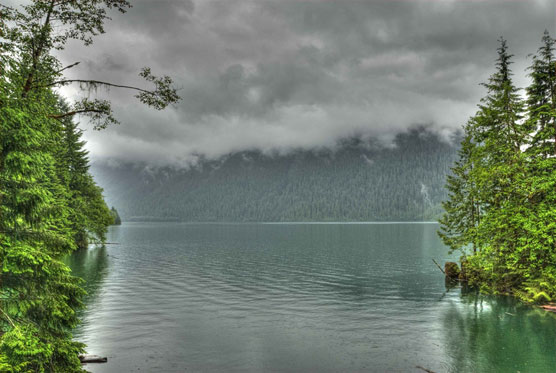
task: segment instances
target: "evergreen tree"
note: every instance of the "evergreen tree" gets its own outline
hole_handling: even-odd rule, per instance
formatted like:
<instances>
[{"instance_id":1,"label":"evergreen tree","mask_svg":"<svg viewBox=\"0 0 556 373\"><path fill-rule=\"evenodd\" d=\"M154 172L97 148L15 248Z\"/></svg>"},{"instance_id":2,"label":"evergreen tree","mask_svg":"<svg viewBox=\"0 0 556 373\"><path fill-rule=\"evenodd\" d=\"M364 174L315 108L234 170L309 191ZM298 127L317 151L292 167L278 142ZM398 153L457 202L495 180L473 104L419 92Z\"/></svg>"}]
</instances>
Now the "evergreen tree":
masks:
<instances>
[{"instance_id":1,"label":"evergreen tree","mask_svg":"<svg viewBox=\"0 0 556 373\"><path fill-rule=\"evenodd\" d=\"M472 177L478 189L481 208L485 213L477 232L478 245L493 251L493 255L498 256L502 261L505 257L503 252L507 250L513 250L515 243L515 238L520 230L519 223L513 220L508 220L506 214L515 207L519 207L519 202L522 198L518 187L524 176L523 156L520 147L526 143L526 130L521 122L524 107L518 90L513 83L512 78L511 63L512 55L508 54L507 42L501 38L496 65L497 70L485 85L487 89L487 95L479 106L479 112L471 120L473 133L477 144L474 155L476 167Z\"/></svg>"},{"instance_id":2,"label":"evergreen tree","mask_svg":"<svg viewBox=\"0 0 556 373\"><path fill-rule=\"evenodd\" d=\"M532 84L527 90L527 107L526 109L511 78L511 57L508 53L506 42L502 39L498 50L497 69L485 86L488 92L466 129L466 136L474 145L468 154L464 140L461 156L446 187L451 191L450 198L445 204L446 212L442 222L441 237L453 248L464 250L465 271L470 283L488 291L513 294L527 300L546 301L556 296L556 175L555 158L551 156L552 145L549 139L553 134L554 112L552 108L553 98L554 75L550 70L553 59L552 39L545 33L539 55L534 57L531 69ZM474 226L465 224L466 211L472 202L478 202L480 220ZM464 185L472 185L476 193L464 193ZM469 256L466 250L469 242L473 242L473 253ZM463 172L462 165L468 164L470 158L473 166L466 169L470 172ZM457 234L453 240L445 232L451 233L455 228ZM527 119L522 120L527 109ZM469 235L473 237L473 241L466 239Z\"/></svg>"},{"instance_id":3,"label":"evergreen tree","mask_svg":"<svg viewBox=\"0 0 556 373\"><path fill-rule=\"evenodd\" d=\"M481 101L478 113L472 118L471 123L476 140L481 146L481 150L484 155L484 159L493 165L505 163L521 152L520 146L524 144L526 135L526 127L520 122L523 116L524 104L519 94L519 89L513 84L511 67L513 55L509 54L506 40L501 37L496 64L496 71L483 86L487 89L487 94Z\"/></svg>"},{"instance_id":4,"label":"evergreen tree","mask_svg":"<svg viewBox=\"0 0 556 373\"><path fill-rule=\"evenodd\" d=\"M64 107L52 89L77 82L90 89L100 86L123 86L107 82L64 78L64 72L77 64L63 67L51 51L63 49L70 39L82 40L86 45L92 44L92 37L103 32L108 8L124 12L131 4L125 0L77 0L73 1L35 0L17 9L0 4L0 28L1 34L0 77L0 268L0 371L67 372L82 371L78 355L85 346L72 340L71 330L78 322L76 312L82 305L81 298L84 292L61 259L83 242L81 235L95 236L103 240L106 227L111 218L98 188L87 173L87 163L78 132L69 119L78 114L88 116L97 130L115 122L109 101L85 98ZM154 77L147 67L139 74L154 86L152 90L124 86L139 92L136 96L142 103L160 110L179 99L169 77Z\"/></svg>"},{"instance_id":5,"label":"evergreen tree","mask_svg":"<svg viewBox=\"0 0 556 373\"><path fill-rule=\"evenodd\" d=\"M475 148L472 138L473 138L472 130L470 126L466 126L465 130L466 135L462 141L459 153L459 158L452 169L452 174L448 175L446 187L449 193L448 200L442 203L445 212L439 221L441 228L439 235L445 244L449 247L451 251L461 250L471 243L474 254L477 250L476 235L476 231L477 227L480 222L480 207L477 196L477 191L472 179L473 165L473 159Z\"/></svg>"},{"instance_id":6,"label":"evergreen tree","mask_svg":"<svg viewBox=\"0 0 556 373\"><path fill-rule=\"evenodd\" d=\"M63 199L59 198L63 187L56 176L54 160L48 149L51 140L48 126L40 114L45 108L36 103L26 102L21 106L21 100L12 100L2 97L4 103L0 109L0 199L0 263L2 267L0 303L0 329L1 333L0 354L4 359L4 371L76 371L81 369L77 354L82 351L83 344L72 341L71 330L77 323L75 310L80 307L83 291L79 286L79 281L70 274L69 269L59 260L74 248L74 243L65 224L68 213Z\"/></svg>"},{"instance_id":7,"label":"evergreen tree","mask_svg":"<svg viewBox=\"0 0 556 373\"><path fill-rule=\"evenodd\" d=\"M97 186L89 173L89 166L88 153L84 148L85 142L81 140L82 132L71 118L65 118L60 121L62 125L61 138L60 144L62 149L61 153L57 158L62 173L66 176L65 180L67 189L69 193L68 205L70 213L69 220L75 242L79 248L86 248L90 242L104 243L107 228L113 221L110 211L106 205L102 196L102 189Z\"/></svg>"},{"instance_id":8,"label":"evergreen tree","mask_svg":"<svg viewBox=\"0 0 556 373\"><path fill-rule=\"evenodd\" d=\"M542 44L529 67L531 83L527 88L528 117L527 121L528 127L531 132L531 141L526 151L527 157L527 179L525 184L527 211L527 238L524 243L523 253L530 257L528 272L528 276L524 290L526 296L542 300L552 300L556 294L556 224L556 175L556 60L554 56L554 46L555 40L545 30L542 40Z\"/></svg>"},{"instance_id":9,"label":"evergreen tree","mask_svg":"<svg viewBox=\"0 0 556 373\"><path fill-rule=\"evenodd\" d=\"M532 134L530 143L528 149L528 153L534 156L541 156L543 157L556 156L556 59L554 55L555 48L554 44L555 40L549 35L548 31L545 30L542 40L542 45L533 57L533 62L529 69L532 81L527 90L528 118L528 127Z\"/></svg>"}]
</instances>

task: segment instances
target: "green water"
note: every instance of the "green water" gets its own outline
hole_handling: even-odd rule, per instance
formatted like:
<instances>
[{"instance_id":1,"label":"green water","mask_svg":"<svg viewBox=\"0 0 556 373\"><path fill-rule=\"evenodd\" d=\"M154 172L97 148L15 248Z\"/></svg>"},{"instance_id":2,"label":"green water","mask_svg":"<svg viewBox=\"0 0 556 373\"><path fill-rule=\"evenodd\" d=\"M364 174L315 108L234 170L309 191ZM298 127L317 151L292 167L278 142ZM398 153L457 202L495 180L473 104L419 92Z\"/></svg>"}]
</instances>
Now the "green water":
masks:
<instances>
[{"instance_id":1,"label":"green water","mask_svg":"<svg viewBox=\"0 0 556 373\"><path fill-rule=\"evenodd\" d=\"M449 258L436 233L437 225L421 223L409 224L226 224L132 223L110 228L109 241L120 244L75 253L68 261L75 273L84 278L89 294L83 324L76 333L78 339L88 344L90 353L108 356L108 363L86 366L91 372L209 372L213 371L240 372L336 372L340 371L401 372L424 372L418 366L437 372L556 372L556 316L542 310L517 304L510 299L466 294L459 288L446 288L443 276L430 259L442 262Z\"/></svg>"}]
</instances>

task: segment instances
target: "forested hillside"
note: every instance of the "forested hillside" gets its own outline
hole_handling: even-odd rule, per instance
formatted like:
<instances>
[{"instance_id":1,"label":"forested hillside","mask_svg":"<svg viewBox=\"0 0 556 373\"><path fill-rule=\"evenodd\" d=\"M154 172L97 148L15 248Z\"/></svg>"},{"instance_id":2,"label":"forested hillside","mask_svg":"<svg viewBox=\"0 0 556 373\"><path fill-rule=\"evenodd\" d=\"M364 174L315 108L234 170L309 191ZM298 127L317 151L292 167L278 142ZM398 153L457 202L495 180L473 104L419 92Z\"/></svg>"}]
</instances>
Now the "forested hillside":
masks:
<instances>
[{"instance_id":1,"label":"forested hillside","mask_svg":"<svg viewBox=\"0 0 556 373\"><path fill-rule=\"evenodd\" d=\"M98 163L91 168L95 178L104 189L108 203L117 207L123 220L237 221L361 221L432 220L439 216L441 202L447 196L444 189L445 177L456 157L457 148L425 129L421 128L397 136L393 147L356 139L345 140L334 150L297 151L286 155L269 156L256 152L244 152L233 154L216 161L207 161L190 168L157 168L129 164L114 166Z\"/></svg>"}]
</instances>

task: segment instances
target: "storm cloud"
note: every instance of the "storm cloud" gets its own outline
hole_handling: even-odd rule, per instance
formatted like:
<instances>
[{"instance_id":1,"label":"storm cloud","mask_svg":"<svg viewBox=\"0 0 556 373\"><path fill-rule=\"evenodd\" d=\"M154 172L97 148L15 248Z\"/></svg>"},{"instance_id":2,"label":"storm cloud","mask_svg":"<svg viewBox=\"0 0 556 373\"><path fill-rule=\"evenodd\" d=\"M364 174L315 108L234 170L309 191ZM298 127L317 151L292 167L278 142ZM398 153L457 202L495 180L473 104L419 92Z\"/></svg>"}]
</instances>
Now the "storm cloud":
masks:
<instances>
[{"instance_id":1,"label":"storm cloud","mask_svg":"<svg viewBox=\"0 0 556 373\"><path fill-rule=\"evenodd\" d=\"M112 100L121 124L96 133L84 120L82 124L92 157L144 161L154 164L185 164L201 157L214 158L236 151L257 149L268 152L286 152L291 149L333 146L339 139L352 136L374 137L388 141L392 136L413 126L425 124L444 134L460 127L476 110L476 103L485 94L480 84L493 72L498 37L505 36L514 55L516 84L527 84L524 68L531 62L526 56L537 49L544 29L554 32L556 8L553 0L417 0L365 1L337 0L136 0L132 9L125 15L116 15L91 48L73 42L60 56L66 62L83 61L71 74L75 77L106 79L114 82L143 84L135 77L141 66L150 66L155 73L172 75L183 99L176 107L160 112L141 107L129 93L115 89L97 93ZM62 92L70 97L78 92L66 87Z\"/></svg>"}]
</instances>

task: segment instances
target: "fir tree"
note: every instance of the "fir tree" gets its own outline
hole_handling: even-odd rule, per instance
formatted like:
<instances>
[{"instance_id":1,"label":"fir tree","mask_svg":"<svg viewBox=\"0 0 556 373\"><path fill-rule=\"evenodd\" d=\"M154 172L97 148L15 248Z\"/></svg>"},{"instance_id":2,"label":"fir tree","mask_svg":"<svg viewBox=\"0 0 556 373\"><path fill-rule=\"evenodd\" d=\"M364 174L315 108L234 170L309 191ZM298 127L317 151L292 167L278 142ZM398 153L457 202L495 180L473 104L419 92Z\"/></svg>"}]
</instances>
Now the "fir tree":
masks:
<instances>
[{"instance_id":1,"label":"fir tree","mask_svg":"<svg viewBox=\"0 0 556 373\"><path fill-rule=\"evenodd\" d=\"M527 232L523 250L523 254L529 257L527 272L528 277L523 290L526 297L532 297L538 300L552 300L556 295L556 223L556 172L556 60L554 56L554 39L545 30L542 40L542 44L529 67L531 83L527 88L528 117L527 121L528 127L531 132L531 141L526 151L528 176L525 184L527 212Z\"/></svg>"},{"instance_id":2,"label":"fir tree","mask_svg":"<svg viewBox=\"0 0 556 373\"><path fill-rule=\"evenodd\" d=\"M533 133L528 149L528 153L532 155L545 157L556 156L556 60L554 54L555 49L554 45L555 41L545 30L542 40L542 45L533 57L533 62L529 69L532 81L527 90L528 118L529 131Z\"/></svg>"},{"instance_id":3,"label":"fir tree","mask_svg":"<svg viewBox=\"0 0 556 373\"><path fill-rule=\"evenodd\" d=\"M495 72L485 86L488 92L466 129L466 137L475 145L467 152L468 145L464 141L460 158L447 185L451 192L450 198L445 204L446 212L442 222L444 231L439 233L452 248L459 248L464 252L465 268L469 283L489 292L514 294L526 300L548 301L556 297L556 203L556 158L551 156L552 146L550 139L554 122L553 99L554 75L549 71L553 60L552 39L545 33L539 55L534 57L531 69L532 84L527 90L527 108L523 104L511 79L511 56L508 52L506 42L501 40ZM475 201L480 209L479 220L475 226L464 224L468 206ZM473 236L473 254L466 251L469 241L461 238ZM464 193L464 185L472 185L476 193ZM470 158L474 167L463 168ZM454 239L446 233L457 233Z\"/></svg>"},{"instance_id":4,"label":"fir tree","mask_svg":"<svg viewBox=\"0 0 556 373\"><path fill-rule=\"evenodd\" d=\"M67 208L60 197L63 187L56 176L54 160L48 148L50 142L49 127L39 114L45 109L39 104L26 102L22 110L20 102L4 98L4 104L0 109L1 152L0 157L0 262L2 266L0 309L0 328L2 336L0 342L0 353L11 370L38 371L76 371L81 369L77 354L82 351L83 345L71 340L71 329L77 325L75 310L81 306L80 298L84 292L79 286L79 281L71 275L68 269L60 260L75 247L66 227Z\"/></svg>"},{"instance_id":5,"label":"fir tree","mask_svg":"<svg viewBox=\"0 0 556 373\"><path fill-rule=\"evenodd\" d=\"M136 96L140 102L159 110L179 99L169 77L155 77L147 67L139 74L154 88L148 89L93 80L65 79L64 73L77 64L64 67L52 52L64 48L69 40L76 39L90 45L94 36L104 32L103 25L108 18L107 10L114 9L124 13L131 5L127 0L77 0L73 1L36 0L17 9L0 4L1 49L0 64L0 175L0 305L0 371L67 372L82 371L78 356L85 346L72 340L71 330L77 323L76 311L81 307L81 299L84 292L61 259L84 242L83 236L104 238L106 226L111 220L100 190L87 173L87 161L79 134L70 119L79 114L87 116L97 130L115 122L109 100L84 98L67 105L60 105L53 89L75 83L90 89L102 86L124 87L139 92Z\"/></svg>"},{"instance_id":6,"label":"fir tree","mask_svg":"<svg viewBox=\"0 0 556 373\"><path fill-rule=\"evenodd\" d=\"M487 96L481 100L478 113L470 120L471 132L477 145L472 156L475 167L471 177L478 190L477 198L480 202L480 207L485 214L477 231L477 245L489 247L500 255L500 251L514 245L511 239L515 234L515 229L520 229L511 224L508 224L502 233L498 224L502 222L509 223L501 217L495 217L497 213L505 212L504 207L509 207L522 197L516 187L524 176L523 156L520 148L526 141L526 131L521 121L523 114L523 104L517 87L513 84L511 66L512 55L508 53L507 42L501 38L495 73L490 77L489 82L483 85L487 88Z\"/></svg>"},{"instance_id":7,"label":"fir tree","mask_svg":"<svg viewBox=\"0 0 556 373\"><path fill-rule=\"evenodd\" d=\"M465 130L466 134L462 141L459 153L459 158L452 169L452 173L447 176L447 180L446 187L449 193L448 200L442 203L445 212L439 221L441 225L441 229L439 235L443 241L452 251L457 250L461 250L471 243L474 254L477 250L476 237L476 232L477 226L480 222L480 207L477 197L477 191L472 179L474 150L475 146L472 139L471 126L466 126Z\"/></svg>"},{"instance_id":8,"label":"fir tree","mask_svg":"<svg viewBox=\"0 0 556 373\"><path fill-rule=\"evenodd\" d=\"M95 183L89 172L88 152L84 148L85 142L81 140L82 132L71 118L64 118L61 122L62 127L60 144L62 149L61 154L57 157L61 171L66 176L65 181L69 195L68 204L70 213L69 222L75 242L79 248L86 248L90 242L104 243L107 226L112 224L113 220L109 210L102 196L102 190Z\"/></svg>"}]
</instances>

